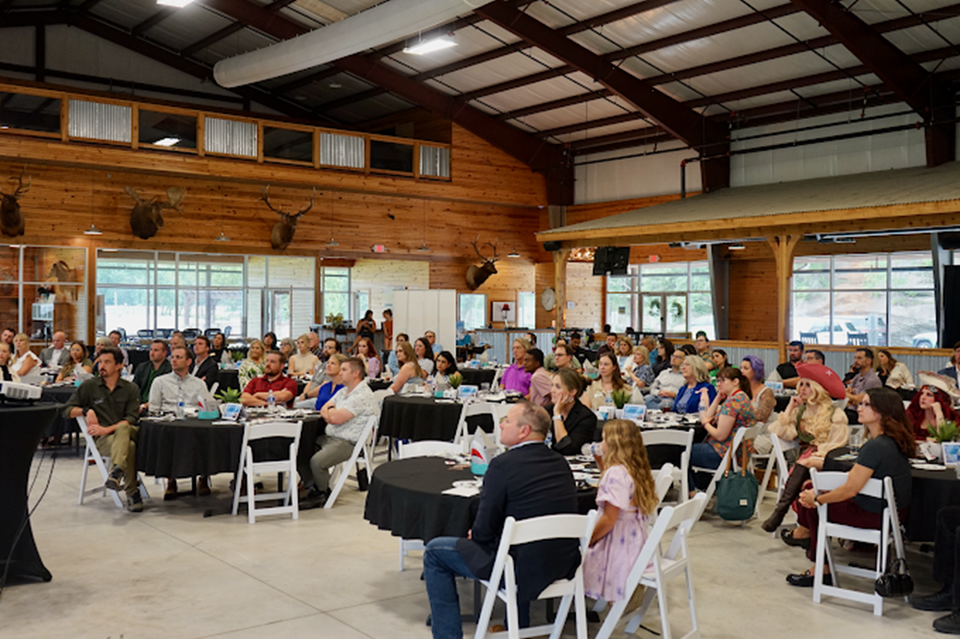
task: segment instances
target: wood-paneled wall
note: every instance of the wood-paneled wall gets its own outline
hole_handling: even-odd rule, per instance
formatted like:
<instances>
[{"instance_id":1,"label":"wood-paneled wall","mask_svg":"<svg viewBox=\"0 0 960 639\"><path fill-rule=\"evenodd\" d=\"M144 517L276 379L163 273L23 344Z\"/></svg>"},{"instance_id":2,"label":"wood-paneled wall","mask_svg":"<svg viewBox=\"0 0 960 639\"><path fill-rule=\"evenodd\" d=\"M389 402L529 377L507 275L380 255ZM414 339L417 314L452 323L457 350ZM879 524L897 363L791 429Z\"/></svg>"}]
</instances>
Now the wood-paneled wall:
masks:
<instances>
[{"instance_id":1,"label":"wood-paneled wall","mask_svg":"<svg viewBox=\"0 0 960 639\"><path fill-rule=\"evenodd\" d=\"M527 260L512 258L507 258L496 263L497 273L490 276L488 280L473 292L468 288L465 281L465 273L470 264L479 263L479 261L434 262L430 264L430 289L451 289L461 293L486 294L486 315L489 323L491 315L490 306L491 302L510 302L517 304L518 292L534 292L536 287L535 264ZM504 328L503 322L493 322L493 328Z\"/></svg>"},{"instance_id":2,"label":"wood-paneled wall","mask_svg":"<svg viewBox=\"0 0 960 639\"><path fill-rule=\"evenodd\" d=\"M573 303L573 308L566 309L566 326L583 328L602 327L603 323L603 308L602 277L593 277L592 272L593 265L589 263L580 263L570 262L567 267L567 279L566 283L567 301Z\"/></svg>"}]
</instances>

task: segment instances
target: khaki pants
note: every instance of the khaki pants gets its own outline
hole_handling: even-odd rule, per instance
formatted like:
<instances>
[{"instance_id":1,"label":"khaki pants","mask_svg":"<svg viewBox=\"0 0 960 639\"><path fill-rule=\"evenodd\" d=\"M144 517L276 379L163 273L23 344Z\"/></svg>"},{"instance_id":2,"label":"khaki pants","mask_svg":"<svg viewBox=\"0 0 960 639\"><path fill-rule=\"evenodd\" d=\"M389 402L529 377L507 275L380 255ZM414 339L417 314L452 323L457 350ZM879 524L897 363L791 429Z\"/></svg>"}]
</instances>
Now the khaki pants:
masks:
<instances>
[{"instance_id":1,"label":"khaki pants","mask_svg":"<svg viewBox=\"0 0 960 639\"><path fill-rule=\"evenodd\" d=\"M95 438L98 451L102 456L110 456L110 465L108 472L115 466L119 467L125 474L125 484L124 489L128 496L138 491L136 467L136 441L138 437L139 427L130 425L124 421L113 433Z\"/></svg>"},{"instance_id":2,"label":"khaki pants","mask_svg":"<svg viewBox=\"0 0 960 639\"><path fill-rule=\"evenodd\" d=\"M330 469L351 457L355 444L345 440L324 435L316 439L321 449L312 456L310 460L311 472L316 489L323 492L329 489Z\"/></svg>"}]
</instances>

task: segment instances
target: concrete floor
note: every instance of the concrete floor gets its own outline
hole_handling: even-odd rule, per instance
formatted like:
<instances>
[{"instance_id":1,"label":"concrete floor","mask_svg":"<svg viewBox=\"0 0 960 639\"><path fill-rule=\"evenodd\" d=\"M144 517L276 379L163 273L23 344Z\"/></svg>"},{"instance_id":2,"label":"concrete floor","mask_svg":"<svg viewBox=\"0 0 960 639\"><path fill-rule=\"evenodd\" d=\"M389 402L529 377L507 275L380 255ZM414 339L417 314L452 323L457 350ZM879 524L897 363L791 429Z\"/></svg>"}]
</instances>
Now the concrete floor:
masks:
<instances>
[{"instance_id":1,"label":"concrete floor","mask_svg":"<svg viewBox=\"0 0 960 639\"><path fill-rule=\"evenodd\" d=\"M268 637L423 639L430 636L424 623L429 611L418 555L408 560L405 572L397 571L397 540L361 519L365 495L349 481L334 509L304 511L297 522L287 517L269 518L249 526L245 516L230 516L229 475L216 476L211 497L162 502L162 487L147 479L152 498L141 515L121 511L97 492L80 507L76 503L81 461L71 456L57 459L48 491L31 519L38 548L54 579L49 583L10 583L0 597L0 638L175 638L228 637L232 639ZM717 638L785 636L799 626L805 636L854 638L931 637L934 614L916 611L900 600L887 601L882 619L874 616L865 606L833 599L814 605L810 590L789 587L784 576L809 566L800 549L790 548L761 531L755 519L742 528L708 513L694 528L691 541L698 615L703 636ZM689 629L685 593L679 580L669 590L673 633L679 637ZM911 547L909 559L920 593L931 592L930 557ZM41 494L49 468L48 456L33 491L31 503ZM643 625L659 633L660 619L654 607ZM461 589L463 610L468 611L473 588L465 582ZM872 556L857 554L853 560L869 563ZM573 624L568 624L564 636L575 636ZM765 516L773 505L768 498L762 509ZM591 623L589 635L594 637L600 625ZM468 622L464 632L471 637L475 626ZM639 637L656 636L641 628ZM213 517L203 518L206 508L214 511Z\"/></svg>"}]
</instances>

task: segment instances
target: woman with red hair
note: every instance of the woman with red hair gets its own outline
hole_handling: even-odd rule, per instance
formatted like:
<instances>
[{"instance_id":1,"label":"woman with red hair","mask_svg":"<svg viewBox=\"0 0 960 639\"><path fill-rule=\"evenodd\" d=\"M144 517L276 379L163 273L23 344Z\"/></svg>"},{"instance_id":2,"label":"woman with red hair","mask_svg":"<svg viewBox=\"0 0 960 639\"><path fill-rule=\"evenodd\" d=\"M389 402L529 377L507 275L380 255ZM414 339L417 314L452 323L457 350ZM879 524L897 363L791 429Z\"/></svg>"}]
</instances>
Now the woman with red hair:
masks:
<instances>
[{"instance_id":1,"label":"woman with red hair","mask_svg":"<svg viewBox=\"0 0 960 639\"><path fill-rule=\"evenodd\" d=\"M960 417L953 407L953 403L960 395L954 382L948 377L930 372L918 372L921 387L912 400L907 410L907 415L913 427L915 438L919 440L927 439L929 426L938 426L949 420L960 424Z\"/></svg>"}]
</instances>

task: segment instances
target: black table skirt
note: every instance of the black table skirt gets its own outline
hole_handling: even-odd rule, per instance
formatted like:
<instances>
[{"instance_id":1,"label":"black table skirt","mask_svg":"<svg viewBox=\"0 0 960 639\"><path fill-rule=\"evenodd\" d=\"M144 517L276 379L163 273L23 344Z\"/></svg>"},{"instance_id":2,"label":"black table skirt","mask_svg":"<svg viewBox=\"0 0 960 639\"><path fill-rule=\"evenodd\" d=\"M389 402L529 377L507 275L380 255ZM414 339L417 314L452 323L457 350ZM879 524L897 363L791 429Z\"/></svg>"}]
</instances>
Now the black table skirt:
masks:
<instances>
[{"instance_id":1,"label":"black table skirt","mask_svg":"<svg viewBox=\"0 0 960 639\"><path fill-rule=\"evenodd\" d=\"M79 433L79 428L75 419L63 417L59 412L43 433L43 438L54 437L58 443L62 435L69 433ZM55 387L44 387L42 391L41 402L48 403L65 404L69 399L77 388L73 386L57 386Z\"/></svg>"},{"instance_id":2,"label":"black table skirt","mask_svg":"<svg viewBox=\"0 0 960 639\"><path fill-rule=\"evenodd\" d=\"M230 389L242 390L239 384L239 369L227 369L225 370L220 370L218 374L219 388L218 393L223 390Z\"/></svg>"},{"instance_id":3,"label":"black table skirt","mask_svg":"<svg viewBox=\"0 0 960 639\"><path fill-rule=\"evenodd\" d=\"M140 364L149 360L149 349L128 349L128 358L129 364L135 368Z\"/></svg>"},{"instance_id":4,"label":"black table skirt","mask_svg":"<svg viewBox=\"0 0 960 639\"><path fill-rule=\"evenodd\" d=\"M437 402L434 398L389 396L385 398L382 408L378 434L386 436L414 441L432 440L449 441L454 440L462 409L462 403ZM492 432L493 428L492 418L487 414L468 418L468 431L472 433L479 425L485 432Z\"/></svg>"},{"instance_id":5,"label":"black table skirt","mask_svg":"<svg viewBox=\"0 0 960 639\"><path fill-rule=\"evenodd\" d=\"M0 574L6 567L6 562L18 532L28 513L28 484L31 464L41 436L57 416L58 405L41 403L31 406L0 405L0 499ZM8 574L9 579L28 578L50 581L53 577L43 564L38 552L28 520L13 551ZM37 488L42 489L42 485L37 483ZM54 463L48 460L43 463Z\"/></svg>"},{"instance_id":6,"label":"black table skirt","mask_svg":"<svg viewBox=\"0 0 960 639\"><path fill-rule=\"evenodd\" d=\"M907 538L913 542L934 542L936 533L936 514L942 508L948 506L960 506L960 479L959 481L953 468L944 471L912 470L912 496L905 524Z\"/></svg>"},{"instance_id":7,"label":"black table skirt","mask_svg":"<svg viewBox=\"0 0 960 639\"><path fill-rule=\"evenodd\" d=\"M209 476L220 473L233 473L237 472L243 436L243 424L214 426L210 421L187 419L179 421L163 421L141 420L137 447L137 469L151 476L182 478L202 475ZM298 464L308 463L314 451L316 437L324 433L325 423L320 417L304 418L298 455ZM289 441L281 437L257 442L254 446L254 454L257 460L286 458Z\"/></svg>"},{"instance_id":8,"label":"black table skirt","mask_svg":"<svg viewBox=\"0 0 960 639\"><path fill-rule=\"evenodd\" d=\"M496 369L474 369L464 368L459 370L462 377L462 384L467 385L474 385L479 388L483 383L491 384L496 374Z\"/></svg>"},{"instance_id":9,"label":"black table skirt","mask_svg":"<svg viewBox=\"0 0 960 639\"><path fill-rule=\"evenodd\" d=\"M451 487L455 481L474 478L469 469L455 470L444 459L433 457L422 457L390 462L376 467L365 503L364 518L382 530L389 530L393 536L427 541L440 536L465 537L472 526L479 506L479 495L468 498L441 494ZM583 514L596 507L596 489L578 490L578 509Z\"/></svg>"}]
</instances>

